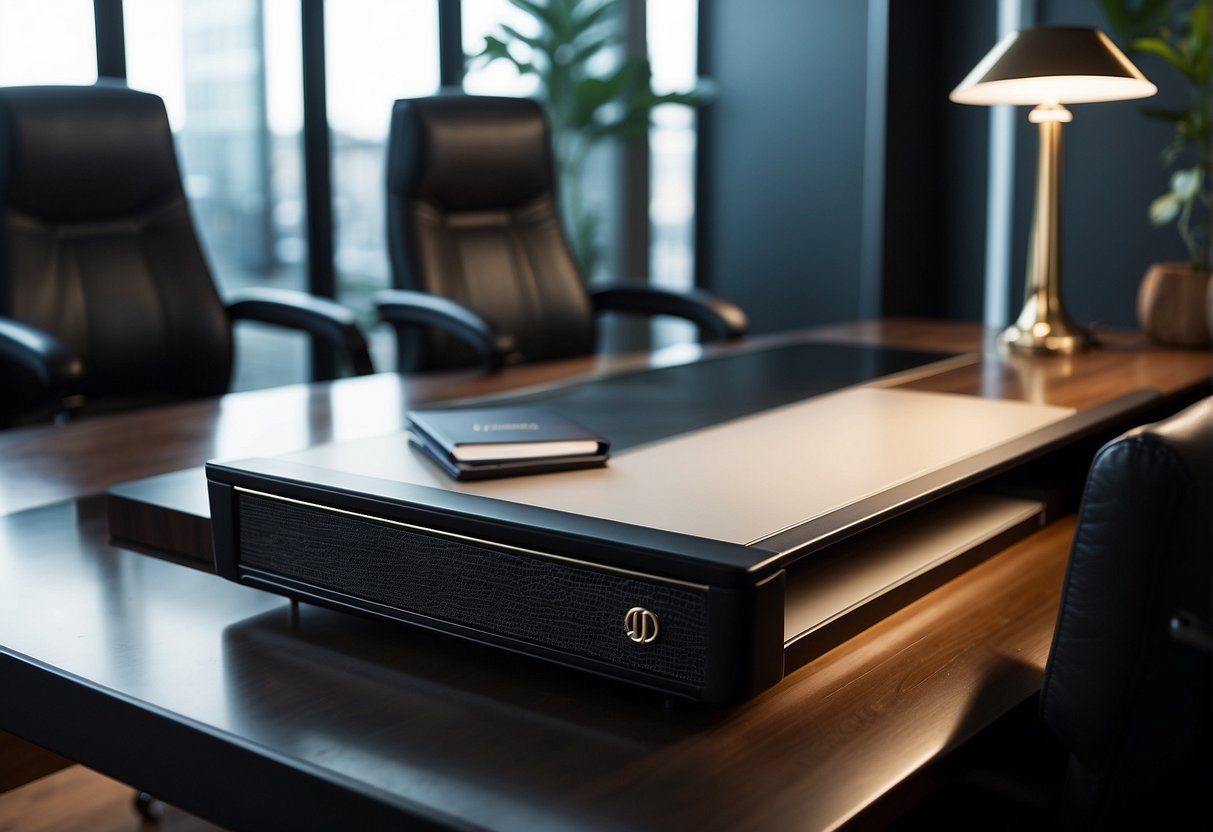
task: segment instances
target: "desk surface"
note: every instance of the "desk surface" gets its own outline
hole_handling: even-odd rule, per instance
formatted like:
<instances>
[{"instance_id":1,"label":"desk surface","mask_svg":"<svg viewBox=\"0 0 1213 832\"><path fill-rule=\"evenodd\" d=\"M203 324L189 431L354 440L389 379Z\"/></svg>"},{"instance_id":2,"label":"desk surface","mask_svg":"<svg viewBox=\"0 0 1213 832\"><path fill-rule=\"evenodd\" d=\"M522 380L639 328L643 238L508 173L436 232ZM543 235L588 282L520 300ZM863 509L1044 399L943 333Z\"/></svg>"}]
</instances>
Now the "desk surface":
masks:
<instances>
[{"instance_id":1,"label":"desk surface","mask_svg":"<svg viewBox=\"0 0 1213 832\"><path fill-rule=\"evenodd\" d=\"M963 741L1037 689L1047 654L1073 521L1062 520L987 561L799 670L759 698L727 712L678 705L669 711L651 694L406 629L305 606L293 620L285 600L108 545L101 499L69 500L133 478L199 464L208 457L272 453L396 430L412 404L676 358L590 359L522 370L490 379L456 376L410 383L391 375L247 394L59 427L0 434L0 510L12 513L0 520L0 727L51 747L222 824L316 827L409 817L446 825L512 828L830 828L855 817L938 755ZM902 386L1087 409L1136 388L1152 388L1176 403L1207 386L1213 362L1207 353L1158 350L1128 335L1096 353L1059 360L1007 360L990 351L978 362ZM991 341L978 327L903 321L823 328L800 337L953 350L980 349Z\"/></svg>"}]
</instances>

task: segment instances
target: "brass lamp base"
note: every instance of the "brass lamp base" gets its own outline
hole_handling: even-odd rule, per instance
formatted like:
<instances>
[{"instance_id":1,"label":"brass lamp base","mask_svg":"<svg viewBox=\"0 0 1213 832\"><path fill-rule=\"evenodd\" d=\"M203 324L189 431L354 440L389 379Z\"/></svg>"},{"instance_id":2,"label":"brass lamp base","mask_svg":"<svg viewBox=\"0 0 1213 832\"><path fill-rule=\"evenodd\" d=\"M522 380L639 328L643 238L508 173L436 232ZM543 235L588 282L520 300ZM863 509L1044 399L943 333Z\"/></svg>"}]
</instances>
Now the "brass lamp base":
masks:
<instances>
[{"instance_id":1,"label":"brass lamp base","mask_svg":"<svg viewBox=\"0 0 1213 832\"><path fill-rule=\"evenodd\" d=\"M1034 221L1030 241L1024 305L1017 321L1000 334L999 343L1012 351L1040 355L1069 355L1094 347L1094 340L1089 331L1072 320L1065 310L1061 298L1061 272L1060 197L1061 193L1062 125L1070 120L1071 113L1060 105L1040 105L1028 117L1039 126L1040 148Z\"/></svg>"},{"instance_id":2,"label":"brass lamp base","mask_svg":"<svg viewBox=\"0 0 1213 832\"><path fill-rule=\"evenodd\" d=\"M1040 355L1069 355L1084 351L1096 345L1090 331L1068 320L1044 321L1026 323L1018 321L1005 329L999 336L998 343L1015 352L1030 353Z\"/></svg>"}]
</instances>

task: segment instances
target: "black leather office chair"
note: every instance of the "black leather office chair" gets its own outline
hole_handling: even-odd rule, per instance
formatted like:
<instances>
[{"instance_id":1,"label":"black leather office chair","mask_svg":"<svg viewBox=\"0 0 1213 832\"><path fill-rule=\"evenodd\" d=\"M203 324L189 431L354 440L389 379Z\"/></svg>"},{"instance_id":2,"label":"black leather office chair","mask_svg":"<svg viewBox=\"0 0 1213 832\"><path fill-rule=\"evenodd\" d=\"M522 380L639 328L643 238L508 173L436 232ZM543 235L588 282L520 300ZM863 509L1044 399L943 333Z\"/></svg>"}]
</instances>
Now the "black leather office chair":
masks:
<instances>
[{"instance_id":1,"label":"black leather office chair","mask_svg":"<svg viewBox=\"0 0 1213 832\"><path fill-rule=\"evenodd\" d=\"M1213 399L1207 399L1164 421L1134 430L1100 450L1089 473L1068 568L1059 617L1040 702L1041 717L1071 754L1064 797L1067 825L1082 827L1116 826L1135 817L1156 825L1187 817L1213 821L1213 783L1210 686L1213 664L1210 654L1172 637L1172 618L1209 622L1213 594L1211 525L1213 512Z\"/></svg>"},{"instance_id":2,"label":"black leather office chair","mask_svg":"<svg viewBox=\"0 0 1213 832\"><path fill-rule=\"evenodd\" d=\"M481 364L490 369L510 364L590 354L596 349L596 314L606 311L674 315L696 323L704 340L739 337L749 326L742 310L702 292L676 292L639 285L618 285L588 290L568 245L558 213L549 128L540 104L527 99L455 95L397 101L393 110L388 150L387 199L388 241L395 289L377 295L379 315L396 327L400 371L418 371Z\"/></svg>"},{"instance_id":3,"label":"black leather office chair","mask_svg":"<svg viewBox=\"0 0 1213 832\"><path fill-rule=\"evenodd\" d=\"M1027 701L948 756L933 774L933 791L889 827L893 830L945 829L1101 829L1208 828L1213 820L1213 738L1210 734L1212 659L1207 628L1213 596L1211 525L1213 505L1213 399L1206 399L1166 420L1132 430L1100 450L1089 471L1068 566L1057 625L1040 698Z\"/></svg>"},{"instance_id":4,"label":"black leather office chair","mask_svg":"<svg viewBox=\"0 0 1213 832\"><path fill-rule=\"evenodd\" d=\"M367 346L350 312L334 303L298 292L250 288L221 301L191 223L165 109L160 98L117 86L0 88L0 385L0 426L43 420L54 412L98 412L223 393L229 388L233 357L233 320L256 320L304 330L341 355L351 373L372 372Z\"/></svg>"}]
</instances>

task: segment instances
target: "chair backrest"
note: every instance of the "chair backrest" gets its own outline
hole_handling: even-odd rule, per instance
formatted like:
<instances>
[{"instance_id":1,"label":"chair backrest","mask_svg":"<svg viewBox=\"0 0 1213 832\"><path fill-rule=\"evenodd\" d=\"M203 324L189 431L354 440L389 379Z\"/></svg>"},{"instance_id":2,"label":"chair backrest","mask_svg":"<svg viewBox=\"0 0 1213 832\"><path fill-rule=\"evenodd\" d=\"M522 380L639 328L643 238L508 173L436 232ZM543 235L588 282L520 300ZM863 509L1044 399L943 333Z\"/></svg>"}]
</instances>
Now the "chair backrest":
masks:
<instances>
[{"instance_id":1,"label":"chair backrest","mask_svg":"<svg viewBox=\"0 0 1213 832\"><path fill-rule=\"evenodd\" d=\"M1146 794L1155 812L1176 802L1158 798L1173 786L1207 777L1211 744L1210 655L1170 637L1169 619L1181 610L1209 622L1213 586L1211 582L1213 503L1213 397L1193 405L1170 419L1131 431L1098 452L1089 473L1067 571L1060 612L1041 699L1041 716L1071 753L1067 786L1067 806L1079 823L1100 825L1118 817ZM1195 805L1209 808L1208 793L1202 788Z\"/></svg>"},{"instance_id":2,"label":"chair backrest","mask_svg":"<svg viewBox=\"0 0 1213 832\"><path fill-rule=\"evenodd\" d=\"M590 298L566 239L558 212L549 126L540 105L528 99L453 95L397 101L393 110L388 150L387 214L389 247L394 287L422 291L450 298L474 310L499 332L511 336L517 351L527 362L587 354L594 350L596 331ZM401 333L400 369L405 371L475 365L479 361L473 350L439 332Z\"/></svg>"},{"instance_id":3,"label":"chair backrest","mask_svg":"<svg viewBox=\"0 0 1213 832\"><path fill-rule=\"evenodd\" d=\"M188 210L165 108L160 98L118 86L100 85L79 87L0 87L0 314L45 329L76 350L86 369L85 392L89 397L190 397L223 393L229 385L232 361L232 330L197 239Z\"/></svg>"}]
</instances>

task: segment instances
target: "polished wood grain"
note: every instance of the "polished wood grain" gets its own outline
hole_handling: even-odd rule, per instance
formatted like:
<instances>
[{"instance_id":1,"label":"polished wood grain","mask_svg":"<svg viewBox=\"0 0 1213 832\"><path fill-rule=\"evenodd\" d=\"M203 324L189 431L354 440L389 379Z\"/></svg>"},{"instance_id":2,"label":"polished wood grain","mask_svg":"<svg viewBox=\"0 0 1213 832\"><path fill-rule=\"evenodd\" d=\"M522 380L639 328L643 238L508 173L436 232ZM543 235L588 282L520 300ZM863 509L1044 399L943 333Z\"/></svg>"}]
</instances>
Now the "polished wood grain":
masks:
<instances>
[{"instance_id":1,"label":"polished wood grain","mask_svg":"<svg viewBox=\"0 0 1213 832\"><path fill-rule=\"evenodd\" d=\"M1212 354L1207 351L1163 348L1149 343L1142 336L1105 334L1102 348L1077 355L1043 359L1030 356L987 354L981 362L907 384L910 389L1007 399L1085 409L1133 390L1155 390L1167 398L1207 389L1213 367Z\"/></svg>"},{"instance_id":2,"label":"polished wood grain","mask_svg":"<svg viewBox=\"0 0 1213 832\"><path fill-rule=\"evenodd\" d=\"M1055 524L924 597L791 675L780 685L720 723L692 733L584 790L591 812L649 828L774 829L829 829L859 816L867 806L931 760L962 742L1038 689L1049 650L1073 519Z\"/></svg>"},{"instance_id":3,"label":"polished wood grain","mask_svg":"<svg viewBox=\"0 0 1213 832\"><path fill-rule=\"evenodd\" d=\"M810 337L841 343L891 346L909 349L938 349L980 353L980 360L945 372L907 382L902 388L1012 400L1087 409L1134 390L1151 389L1168 398L1206 390L1213 379L1213 354L1209 350L1169 348L1153 343L1140 332L1100 331L1098 348L1072 356L1047 357L1013 354L998 349L995 331L976 324L895 319L834 325L813 329Z\"/></svg>"},{"instance_id":4,"label":"polished wood grain","mask_svg":"<svg viewBox=\"0 0 1213 832\"><path fill-rule=\"evenodd\" d=\"M284 600L115 546L109 540L103 498L58 504L132 479L202 464L208 458L262 455L398 430L408 406L716 355L792 340L865 343L973 354L942 374L898 380L902 387L1093 408L1138 388L1156 389L1160 406L1175 406L1208 390L1213 361L1206 352L1158 349L1135 335L1106 334L1104 349L1070 359L1016 359L997 353L992 334L975 325L914 321L885 321L833 326L702 349L686 348L652 356L597 358L515 369L489 378L461 374L414 381L388 375L251 393L67 425L0 433L0 540L0 728L20 725L45 744L227 826L272 825L293 811L300 828L335 828L359 810L377 818L494 828L817 829L867 821L866 808L1038 689L1050 641L1073 520L1061 520L970 570L794 673L754 701L723 713L682 704L667 709L656 695L415 630L304 606L294 615ZM269 783L277 805L257 804Z\"/></svg>"},{"instance_id":5,"label":"polished wood grain","mask_svg":"<svg viewBox=\"0 0 1213 832\"><path fill-rule=\"evenodd\" d=\"M40 779L14 791L0 795L0 830L7 832L139 832L154 829L158 832L222 832L221 828L172 807L164 807L164 813L154 825L144 821L133 806L134 793L130 787L80 766L72 766L66 770Z\"/></svg>"}]
</instances>

